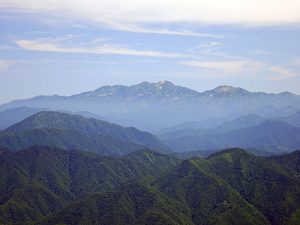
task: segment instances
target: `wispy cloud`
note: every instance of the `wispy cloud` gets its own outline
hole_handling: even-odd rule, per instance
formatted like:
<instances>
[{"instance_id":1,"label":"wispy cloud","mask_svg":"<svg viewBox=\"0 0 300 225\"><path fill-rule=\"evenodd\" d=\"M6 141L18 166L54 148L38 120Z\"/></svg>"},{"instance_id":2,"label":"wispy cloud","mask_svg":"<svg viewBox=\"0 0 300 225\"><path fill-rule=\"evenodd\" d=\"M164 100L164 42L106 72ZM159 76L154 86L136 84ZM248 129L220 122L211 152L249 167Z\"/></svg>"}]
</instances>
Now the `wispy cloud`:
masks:
<instances>
[{"instance_id":1,"label":"wispy cloud","mask_svg":"<svg viewBox=\"0 0 300 225\"><path fill-rule=\"evenodd\" d=\"M224 44L220 42L205 42L203 43L202 43L188 50L190 52L194 53L209 54L214 53Z\"/></svg>"},{"instance_id":2,"label":"wispy cloud","mask_svg":"<svg viewBox=\"0 0 300 225\"><path fill-rule=\"evenodd\" d=\"M218 58L228 59L235 60L242 60L245 58L235 55L233 55L221 49L225 47L223 43L221 42L216 42L212 41L214 42L205 42L199 45L188 50L188 52L198 55L202 55L206 57L209 56L209 57Z\"/></svg>"},{"instance_id":3,"label":"wispy cloud","mask_svg":"<svg viewBox=\"0 0 300 225\"><path fill-rule=\"evenodd\" d=\"M12 62L14 61L5 60L0 59L0 72L5 70L14 63Z\"/></svg>"},{"instance_id":4,"label":"wispy cloud","mask_svg":"<svg viewBox=\"0 0 300 225\"><path fill-rule=\"evenodd\" d=\"M161 34L169 35L188 36L202 37L213 38L225 38L229 36L227 35L214 34L210 33L194 32L190 30L173 30L165 28L150 28L148 27L135 24L126 24L117 23L113 24L109 24L109 26L108 27L123 31L133 32L138 33L142 33Z\"/></svg>"},{"instance_id":5,"label":"wispy cloud","mask_svg":"<svg viewBox=\"0 0 300 225\"><path fill-rule=\"evenodd\" d=\"M263 79L276 81L290 78L300 76L300 74L296 72L281 66L273 65L268 64L260 61L248 59L242 59L235 60L219 61L201 61L197 60L191 61L185 61L181 62L181 64L192 67L200 68L201 69L205 69L209 71L212 71L215 77L223 77L240 76L244 74L262 74L263 71L267 76L262 76Z\"/></svg>"},{"instance_id":6,"label":"wispy cloud","mask_svg":"<svg viewBox=\"0 0 300 225\"><path fill-rule=\"evenodd\" d=\"M147 50L140 50L122 47L123 46L117 46L105 44L94 46L83 46L82 43L79 47L75 46L66 46L60 41L64 39L53 40L51 41L47 39L29 40L22 39L15 42L20 48L33 51L55 52L62 53L79 53L90 54L113 55L125 55L134 56L157 57L186 57L186 55L178 53L170 52L166 52Z\"/></svg>"},{"instance_id":7,"label":"wispy cloud","mask_svg":"<svg viewBox=\"0 0 300 225\"><path fill-rule=\"evenodd\" d=\"M229 75L233 75L240 74L245 71L257 72L260 71L264 64L262 62L246 59L242 59L244 60L221 61L189 61L181 62L181 64L188 66L201 68L205 69L209 69L216 70L220 72L221 72L220 75L225 74Z\"/></svg>"},{"instance_id":8,"label":"wispy cloud","mask_svg":"<svg viewBox=\"0 0 300 225\"><path fill-rule=\"evenodd\" d=\"M167 28L161 28L162 25L173 24L234 24L252 26L259 26L282 25L300 23L300 0L263 0L259 1L247 0L242 1L238 0L216 0L212 1L202 0L191 0L187 1L181 0L116 0L110 1L88 0L77 0L79 1L67 0L2 0L0 3L0 8L7 10L40 14L51 14L51 16L68 16L73 18L93 21L113 29L125 30L133 32L154 33L178 35L207 36L214 34L208 34L186 30L175 31ZM148 25L159 25L156 28Z\"/></svg>"},{"instance_id":9,"label":"wispy cloud","mask_svg":"<svg viewBox=\"0 0 300 225\"><path fill-rule=\"evenodd\" d=\"M291 71L280 66L272 66L268 69L274 73L279 74L276 76L271 78L271 80L281 80L297 76L299 76L299 74L295 72Z\"/></svg>"}]
</instances>

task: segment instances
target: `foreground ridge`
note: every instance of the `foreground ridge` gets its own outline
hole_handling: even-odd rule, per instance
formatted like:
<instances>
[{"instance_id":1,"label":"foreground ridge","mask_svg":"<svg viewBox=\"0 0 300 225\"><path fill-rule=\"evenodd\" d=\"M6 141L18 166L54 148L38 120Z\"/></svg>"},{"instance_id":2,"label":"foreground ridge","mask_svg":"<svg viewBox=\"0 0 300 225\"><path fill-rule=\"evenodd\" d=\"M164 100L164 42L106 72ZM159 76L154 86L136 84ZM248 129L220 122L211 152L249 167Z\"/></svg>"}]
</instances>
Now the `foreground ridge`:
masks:
<instances>
[{"instance_id":1,"label":"foreground ridge","mask_svg":"<svg viewBox=\"0 0 300 225\"><path fill-rule=\"evenodd\" d=\"M117 224L155 224L185 225L212 224L257 224L294 225L298 220L297 213L300 208L300 183L299 176L300 150L286 155L267 157L258 157L251 154L242 149L229 149L214 154L206 158L192 158L183 161L170 156L148 150L139 151L119 158L111 157L101 157L94 153L61 150L56 148L36 146L10 155L0 161L1 200L0 211L0 223L19 222L34 221L38 224ZM16 173L15 183L7 182L11 173ZM13 208L19 214L17 218L11 214ZM291 196L288 199L281 196Z\"/></svg>"}]
</instances>

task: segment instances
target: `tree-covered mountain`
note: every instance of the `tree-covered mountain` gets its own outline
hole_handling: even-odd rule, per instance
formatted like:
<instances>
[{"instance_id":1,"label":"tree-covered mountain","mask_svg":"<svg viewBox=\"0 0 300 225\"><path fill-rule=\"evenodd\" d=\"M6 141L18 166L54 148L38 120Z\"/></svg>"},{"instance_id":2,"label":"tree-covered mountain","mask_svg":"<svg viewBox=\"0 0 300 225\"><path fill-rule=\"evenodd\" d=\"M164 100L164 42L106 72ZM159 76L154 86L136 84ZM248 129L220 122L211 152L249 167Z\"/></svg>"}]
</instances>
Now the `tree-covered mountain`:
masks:
<instances>
[{"instance_id":1,"label":"tree-covered mountain","mask_svg":"<svg viewBox=\"0 0 300 225\"><path fill-rule=\"evenodd\" d=\"M25 119L39 112L44 111L49 111L49 109L44 108L40 108L20 107L16 107L18 108L13 108L5 110L0 112L0 130L3 130L15 124L20 122ZM64 113L81 115L87 118L93 118L101 120L107 120L102 117L98 115L86 111L72 112L68 112L70 111Z\"/></svg>"},{"instance_id":2,"label":"tree-covered mountain","mask_svg":"<svg viewBox=\"0 0 300 225\"><path fill-rule=\"evenodd\" d=\"M15 151L34 145L38 145L53 146L66 149L77 149L96 152L103 155L121 155L140 149L147 147L156 150L167 151L167 147L162 144L158 138L147 132L143 132L131 127L127 128L114 124L92 118L85 118L81 116L58 112L43 111L33 115L18 123L8 128L3 132L0 132L0 146L3 146Z\"/></svg>"},{"instance_id":3,"label":"tree-covered mountain","mask_svg":"<svg viewBox=\"0 0 300 225\"><path fill-rule=\"evenodd\" d=\"M289 170L284 165L280 159L287 160L294 165L295 163L299 165L300 159L299 151L284 156L268 157L256 157L241 150L230 150L212 155L208 159L209 167L212 173L223 179L242 195L241 196L254 206L274 225L285 224L299 224L300 190L299 176L291 175ZM298 172L292 169L293 173L297 173Z\"/></svg>"},{"instance_id":4,"label":"tree-covered mountain","mask_svg":"<svg viewBox=\"0 0 300 225\"><path fill-rule=\"evenodd\" d=\"M13 108L6 110L0 112L0 130L3 130L14 124L19 122L30 116L46 109L38 108L20 107L16 108Z\"/></svg>"},{"instance_id":5,"label":"tree-covered mountain","mask_svg":"<svg viewBox=\"0 0 300 225\"><path fill-rule=\"evenodd\" d=\"M200 122L213 118L235 118L243 115L254 114L265 117L280 117L287 116L300 110L300 96L286 92L278 94L272 94L260 92L250 92L241 88L237 88L229 86L221 86L214 89L203 92L196 91L183 87L177 86L168 81L161 81L156 83L144 82L135 85L127 86L122 85L104 86L95 90L70 96L39 96L29 99L21 100L17 100L0 106L0 111L23 106L30 107L48 108L52 110L76 111L87 111L102 116L108 120L127 126L133 126L142 129L154 131L158 131L166 127L174 126L178 124L190 121Z\"/></svg>"},{"instance_id":6,"label":"tree-covered mountain","mask_svg":"<svg viewBox=\"0 0 300 225\"><path fill-rule=\"evenodd\" d=\"M13 154L13 152L6 148L0 147L0 162L3 161L12 154Z\"/></svg>"},{"instance_id":7,"label":"tree-covered mountain","mask_svg":"<svg viewBox=\"0 0 300 225\"><path fill-rule=\"evenodd\" d=\"M9 148L13 151L18 151L22 149L30 147L34 145L50 146L59 148L72 150L73 149L79 149L83 151L88 151L95 152L101 155L106 156L114 156L121 155L144 148L146 146L139 145L132 142L127 142L116 139L110 137L99 135L87 135L80 132L76 130L64 129L51 129L41 128L39 129L33 129L28 131L18 132L0 132L0 146L5 146L3 147Z\"/></svg>"},{"instance_id":8,"label":"tree-covered mountain","mask_svg":"<svg viewBox=\"0 0 300 225\"><path fill-rule=\"evenodd\" d=\"M26 222L35 221L41 218L64 208L79 197L91 192L102 192L110 190L116 186L130 179L152 176L178 164L180 160L149 150L140 151L118 158L102 157L93 153L74 151L69 151L53 148L35 146L7 156L4 160L0 160L0 224L26 224Z\"/></svg>"},{"instance_id":9,"label":"tree-covered mountain","mask_svg":"<svg viewBox=\"0 0 300 225\"><path fill-rule=\"evenodd\" d=\"M176 152L169 155L171 155L177 158L182 159L197 158L195 157L205 158L213 154L225 150L223 149L215 149L213 150L204 150L192 151L180 152ZM247 152L256 156L269 156L282 155L282 153L278 153L270 152L262 150L250 148L246 149L243 149Z\"/></svg>"},{"instance_id":10,"label":"tree-covered mountain","mask_svg":"<svg viewBox=\"0 0 300 225\"><path fill-rule=\"evenodd\" d=\"M177 225L181 224L188 225L194 225L188 216L189 209L186 206L175 200L168 199L165 195L150 187L139 182L134 181L130 183L122 185L115 190L104 194L97 193L87 195L80 199L70 206L62 211L57 213L52 216L37 223L39 225L70 224L74 225L85 224L90 224L107 225L118 224L123 225L127 224L134 225Z\"/></svg>"},{"instance_id":11,"label":"tree-covered mountain","mask_svg":"<svg viewBox=\"0 0 300 225\"><path fill-rule=\"evenodd\" d=\"M97 224L101 225L112 224L138 224L203 225L209 224L216 225L248 225L252 224L293 225L299 224L300 218L300 184L299 173L300 157L299 150L287 155L267 157L258 157L239 149L232 149L216 153L205 159L201 158L194 158L185 160L176 166L156 175L152 179L136 181L129 181L113 190L105 193L95 193L86 195L80 198L61 211L40 220L37 224L46 224L50 225L59 224L77 225L82 224Z\"/></svg>"},{"instance_id":12,"label":"tree-covered mountain","mask_svg":"<svg viewBox=\"0 0 300 225\"><path fill-rule=\"evenodd\" d=\"M207 162L199 160L200 166L197 165L198 161L190 159L185 161L171 171L165 174L152 183L152 185L172 199L176 199L187 206L190 210L190 217L194 224L257 224L268 224L268 222L264 216L254 207L241 197L241 195L223 180L214 175L207 169L202 170L201 165L205 166Z\"/></svg>"},{"instance_id":13,"label":"tree-covered mountain","mask_svg":"<svg viewBox=\"0 0 300 225\"><path fill-rule=\"evenodd\" d=\"M299 124L300 96L287 92L276 94L253 92L230 86L221 86L203 93L175 85L167 80L155 83L145 82L130 86L117 85L101 87L93 91L70 96L40 96L29 99L15 101L0 106L0 129L6 128L0 132L0 224L34 225L111 225L152 225L156 224L181 225L300 225L300 152L295 150L300 149L300 128ZM135 129L132 125L148 130L158 131L168 126L158 138L150 133ZM106 121L101 118L106 118L123 126ZM56 111L41 111L43 109Z\"/></svg>"}]
</instances>

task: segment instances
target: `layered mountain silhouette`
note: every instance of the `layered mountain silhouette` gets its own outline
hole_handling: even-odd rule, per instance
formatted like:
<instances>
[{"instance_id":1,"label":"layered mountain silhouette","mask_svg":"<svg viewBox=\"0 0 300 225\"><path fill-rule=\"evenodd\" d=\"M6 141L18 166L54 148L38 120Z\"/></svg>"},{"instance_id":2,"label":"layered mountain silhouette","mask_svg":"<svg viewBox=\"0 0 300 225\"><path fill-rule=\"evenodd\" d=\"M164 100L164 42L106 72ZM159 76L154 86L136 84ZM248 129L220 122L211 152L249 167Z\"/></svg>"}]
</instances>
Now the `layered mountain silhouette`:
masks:
<instances>
[{"instance_id":1,"label":"layered mountain silhouette","mask_svg":"<svg viewBox=\"0 0 300 225\"><path fill-rule=\"evenodd\" d=\"M40 96L28 99L14 101L0 106L0 224L18 225L205 225L300 225L300 96L287 92L276 94L253 92L240 88L223 85L211 90L200 92L175 85L167 80L155 83L145 82L130 86L118 85L101 87L93 91L70 96Z\"/></svg>"},{"instance_id":2,"label":"layered mountain silhouette","mask_svg":"<svg viewBox=\"0 0 300 225\"><path fill-rule=\"evenodd\" d=\"M80 111L87 111L122 125L131 126L150 131L158 131L163 128L190 121L204 121L211 118L221 117L230 118L237 117L248 114L255 114L265 117L282 117L287 116L300 110L300 96L286 92L278 94L272 94L260 92L250 92L241 88L226 86L221 86L209 91L199 92L183 87L177 86L168 81L161 81L156 83L144 82L136 85L128 86L120 85L108 86L104 86L92 91L69 96L39 96L29 99L14 101L0 106L0 111L20 107L47 108L51 110L59 110L75 112Z\"/></svg>"},{"instance_id":3,"label":"layered mountain silhouette","mask_svg":"<svg viewBox=\"0 0 300 225\"><path fill-rule=\"evenodd\" d=\"M174 150L179 152L201 150L206 150L223 149L235 147L240 147L244 148L257 149L269 152L277 153L284 152L289 152L300 148L300 128L280 121L266 120L257 125L253 122L254 126L249 125L248 127L242 128L238 128L246 125L247 123L238 124L236 122L241 120L237 120L232 123L233 127L229 123L225 123L218 128L216 128L209 130L181 130L165 134L161 136L165 144ZM254 120L258 122L261 120Z\"/></svg>"},{"instance_id":4,"label":"layered mountain silhouette","mask_svg":"<svg viewBox=\"0 0 300 225\"><path fill-rule=\"evenodd\" d=\"M248 149L255 149L260 152L272 153L289 152L300 148L300 128L293 125L299 120L299 112L287 117L280 117L275 120L269 120L254 114L242 116L233 120L228 120L214 127L203 129L180 129L180 126L169 128L170 132L159 135L160 140L150 133L141 131L132 127L125 127L104 121L72 114L50 111L41 111L7 128L0 133L0 146L16 151L35 145L52 146L67 149L76 149L96 152L102 155L121 155L147 147L156 150L164 152L173 150L177 152L196 152L194 151L211 152L220 149L236 147L242 147Z\"/></svg>"},{"instance_id":5,"label":"layered mountain silhouette","mask_svg":"<svg viewBox=\"0 0 300 225\"><path fill-rule=\"evenodd\" d=\"M45 111L37 113L18 123L0 132L0 146L6 147L14 151L16 151L35 145L39 145L52 146L67 149L77 149L96 152L102 155L120 155L147 147L155 150L164 151L168 148L162 144L158 138L147 132L143 132L131 127L127 128L114 124L92 118L87 118L77 115L72 115L65 113Z\"/></svg>"},{"instance_id":6,"label":"layered mountain silhouette","mask_svg":"<svg viewBox=\"0 0 300 225\"><path fill-rule=\"evenodd\" d=\"M293 225L299 223L300 197L300 152L296 151L286 155L267 157L257 157L241 149L232 149L213 154L207 158L193 158L181 161L172 157L148 150L140 151L118 158L100 157L93 153L61 150L54 148L36 146L12 154L0 162L0 197L0 223L29 224L46 224L50 225L59 224L77 225L82 224L143 224L196 225L213 224L236 225L253 224Z\"/></svg>"},{"instance_id":7,"label":"layered mountain silhouette","mask_svg":"<svg viewBox=\"0 0 300 225\"><path fill-rule=\"evenodd\" d=\"M165 129L167 133L161 133L159 136L163 142L171 148L178 152L192 152L201 155L200 151L207 152L212 152L217 150L235 147L242 147L264 155L271 153L289 152L300 148L299 135L299 130L300 128L298 122L300 119L299 112L286 117L278 117L271 120L254 114L245 115L232 120L228 120L216 126L212 127L199 129L198 127L199 123L187 123ZM220 123L221 119L216 123Z\"/></svg>"}]
</instances>

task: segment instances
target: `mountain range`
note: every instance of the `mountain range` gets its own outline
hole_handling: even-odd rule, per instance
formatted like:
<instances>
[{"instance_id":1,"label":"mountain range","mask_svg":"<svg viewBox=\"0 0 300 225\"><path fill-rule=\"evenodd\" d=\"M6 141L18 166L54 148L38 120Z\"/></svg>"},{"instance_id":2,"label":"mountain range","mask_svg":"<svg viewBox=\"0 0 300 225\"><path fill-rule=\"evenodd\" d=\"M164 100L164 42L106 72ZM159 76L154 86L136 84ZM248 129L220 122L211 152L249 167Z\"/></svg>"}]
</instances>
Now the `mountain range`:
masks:
<instances>
[{"instance_id":1,"label":"mountain range","mask_svg":"<svg viewBox=\"0 0 300 225\"><path fill-rule=\"evenodd\" d=\"M75 149L96 152L101 155L112 156L119 155L123 155L133 151L148 148L162 152L195 152L200 152L195 155L202 155L206 152L210 153L222 149L237 147L241 147L250 150L256 154L263 155L276 154L290 152L300 148L300 127L297 127L300 120L300 116L299 112L285 117L279 117L272 120L253 114L242 116L232 120L226 120L222 124L220 119L214 127L212 122L208 121L210 124L210 128L195 129L198 125L204 123L192 122L166 129L169 132L160 134L159 133L158 137L148 132L141 131L132 127L126 127L93 118L87 118L79 115L53 111L41 111L11 126L0 132L0 146L16 151L35 145L48 146L52 146L65 149Z\"/></svg>"},{"instance_id":2,"label":"mountain range","mask_svg":"<svg viewBox=\"0 0 300 225\"><path fill-rule=\"evenodd\" d=\"M135 85L130 86L118 85L101 87L95 90L70 96L38 96L30 99L18 100L7 103L0 106L0 111L21 107L40 108L46 108L50 110L60 110L69 112L86 111L105 118L116 123L127 126L133 126L143 130L156 132L163 128L176 125L184 122L195 121L201 122L211 118L224 117L227 119L231 119L248 114L255 114L268 118L289 116L291 114L300 111L300 96L288 92L284 92L279 94L272 94L261 92L250 92L241 88L237 88L229 86L220 86L214 89L203 92L200 92L184 87L177 86L168 81L161 81L156 83L145 82Z\"/></svg>"},{"instance_id":3,"label":"mountain range","mask_svg":"<svg viewBox=\"0 0 300 225\"><path fill-rule=\"evenodd\" d=\"M102 155L121 155L148 147L149 148L160 151L168 151L168 148L162 144L158 138L147 132L143 132L133 127L124 127L104 121L91 118L86 118L82 116L58 112L44 111L35 114L16 124L9 127L0 133L0 146L16 151L35 145L53 146L65 149L77 149L85 151L91 151L96 152Z\"/></svg>"},{"instance_id":4,"label":"mountain range","mask_svg":"<svg viewBox=\"0 0 300 225\"><path fill-rule=\"evenodd\" d=\"M232 149L216 153L206 158L194 158L183 160L148 150L139 151L117 158L113 157L101 157L94 153L61 150L55 148L35 146L15 153L11 152L0 158L0 223L9 224L44 224L51 225L66 224L70 225L89 224L119 224L128 225L135 224L143 225L156 224L179 225L243 225L259 224L264 225L294 225L299 224L300 218L300 151L284 155L267 157L257 157L241 149Z\"/></svg>"},{"instance_id":5,"label":"mountain range","mask_svg":"<svg viewBox=\"0 0 300 225\"><path fill-rule=\"evenodd\" d=\"M168 128L169 132L159 135L160 138L164 143L175 151L179 152L190 151L202 151L240 147L248 149L255 149L274 153L289 152L300 148L300 127L298 126L300 118L300 114L296 113L288 117L276 118L273 121L253 114L240 117L236 119L227 121L215 127L204 129L198 129L188 128L186 123L183 130L179 125L173 128ZM189 125L193 127L193 123Z\"/></svg>"},{"instance_id":6,"label":"mountain range","mask_svg":"<svg viewBox=\"0 0 300 225\"><path fill-rule=\"evenodd\" d=\"M117 85L101 87L93 91L70 96L40 96L28 99L14 101L0 106L0 225L296 225L300 224L300 96L287 92L276 94L257 92L250 92L241 88L222 86L203 92L199 92L183 87L177 86L168 81L161 81L156 83L143 82L139 84L130 86Z\"/></svg>"}]
</instances>

